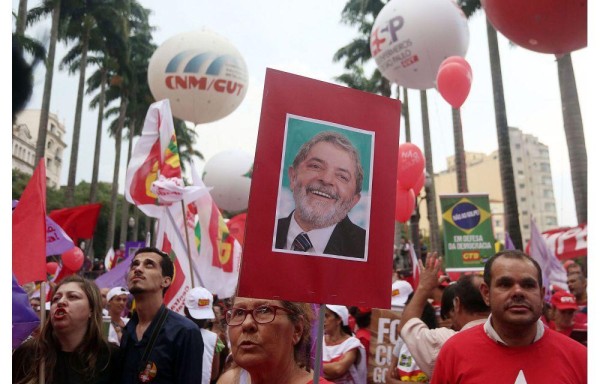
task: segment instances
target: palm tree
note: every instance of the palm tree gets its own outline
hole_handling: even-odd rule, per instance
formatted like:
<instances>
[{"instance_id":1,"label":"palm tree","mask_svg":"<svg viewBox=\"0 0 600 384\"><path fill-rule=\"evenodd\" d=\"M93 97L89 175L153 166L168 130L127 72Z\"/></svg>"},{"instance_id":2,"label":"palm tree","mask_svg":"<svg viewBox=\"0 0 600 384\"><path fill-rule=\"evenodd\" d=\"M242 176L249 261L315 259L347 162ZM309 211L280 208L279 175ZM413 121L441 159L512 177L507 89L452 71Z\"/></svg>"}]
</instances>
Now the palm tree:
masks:
<instances>
[{"instance_id":1,"label":"palm tree","mask_svg":"<svg viewBox=\"0 0 600 384\"><path fill-rule=\"evenodd\" d=\"M569 154L571 175L578 224L587 223L587 153L580 107L574 73L570 54L567 54L557 60L558 74L561 97L564 127Z\"/></svg>"},{"instance_id":2,"label":"palm tree","mask_svg":"<svg viewBox=\"0 0 600 384\"><path fill-rule=\"evenodd\" d=\"M87 87L86 94L91 94L100 87L99 95L90 101L90 108L99 107L94 156L94 162L89 200L92 204L97 199L99 156L100 155L102 126L105 103L105 92L109 77L109 68L116 66L114 57L120 50L124 49L123 38L114 27L120 15L112 9L102 17L96 18L96 24L89 32L87 55L84 44L85 40L80 40L65 56L61 63L61 68L68 66L70 73L75 73L81 70L84 54L87 58L87 63L99 67L87 80Z\"/></svg>"},{"instance_id":3,"label":"palm tree","mask_svg":"<svg viewBox=\"0 0 600 384\"><path fill-rule=\"evenodd\" d=\"M498 150L502 191L504 208L505 228L510 235L516 248L523 249L523 245L519 219L519 213L512 162L509 133L507 121L505 104L499 51L498 46L497 33L493 26L486 20L493 91L498 144ZM467 18L473 15L481 6L480 0L459 0L459 5L465 14Z\"/></svg>"},{"instance_id":4,"label":"palm tree","mask_svg":"<svg viewBox=\"0 0 600 384\"><path fill-rule=\"evenodd\" d=\"M52 14L52 20L50 38L48 53L46 60L46 72L43 91L42 102L36 147L35 164L37 164L45 155L48 119L50 104L52 85L54 70L54 64L56 49L56 44L59 38L59 27L61 12L65 13L62 5L61 0L45 0L40 6L32 9L28 12L27 19L27 24L32 24L48 14Z\"/></svg>"},{"instance_id":5,"label":"palm tree","mask_svg":"<svg viewBox=\"0 0 600 384\"><path fill-rule=\"evenodd\" d=\"M67 41L73 40L78 43L67 55L61 64L61 68L69 63L75 55L74 50L76 51L79 59L79 78L74 121L68 177L66 192L66 203L68 207L74 204L74 191L76 179L80 135L83 104L84 87L86 78L86 70L88 63L88 52L90 48L90 40L92 37L92 31L97 28L102 19L109 20L113 23L118 23L119 11L118 7L124 3L120 1L104 1L90 2L82 0L71 3L71 10L68 16L64 18L64 36ZM103 33L99 28L98 33Z\"/></svg>"},{"instance_id":6,"label":"palm tree","mask_svg":"<svg viewBox=\"0 0 600 384\"><path fill-rule=\"evenodd\" d=\"M460 109L452 108L452 112L454 133L455 159L455 164L457 179L458 192L463 193L467 193L468 191L466 167L464 145L462 127L462 123Z\"/></svg>"},{"instance_id":7,"label":"palm tree","mask_svg":"<svg viewBox=\"0 0 600 384\"><path fill-rule=\"evenodd\" d=\"M131 135L136 126L142 122L144 118L139 118L139 109L138 100L140 100L139 91L148 89L146 72L150 56L156 47L151 42L151 28L148 23L148 18L150 11L144 8L135 0L129 0L127 4L126 21L123 26L126 38L127 49L122 52L119 61L119 75L123 81L117 86L111 87L107 93L108 100L120 98L121 102L118 120L109 128L114 135L116 152L112 190L112 198L110 210L107 247L113 247L114 241L117 208L118 178L120 163L120 156L122 140L122 132L128 116L128 125ZM141 100L146 100L149 105L152 100L148 98L151 92L145 91ZM128 107L131 99L132 105ZM119 240L124 241L123 236ZM128 111L132 113L128 115Z\"/></svg>"},{"instance_id":8,"label":"palm tree","mask_svg":"<svg viewBox=\"0 0 600 384\"><path fill-rule=\"evenodd\" d=\"M19 0L19 5L17 17L16 29L15 34L18 36L24 36L25 28L26 28L27 14L27 0Z\"/></svg>"}]
</instances>

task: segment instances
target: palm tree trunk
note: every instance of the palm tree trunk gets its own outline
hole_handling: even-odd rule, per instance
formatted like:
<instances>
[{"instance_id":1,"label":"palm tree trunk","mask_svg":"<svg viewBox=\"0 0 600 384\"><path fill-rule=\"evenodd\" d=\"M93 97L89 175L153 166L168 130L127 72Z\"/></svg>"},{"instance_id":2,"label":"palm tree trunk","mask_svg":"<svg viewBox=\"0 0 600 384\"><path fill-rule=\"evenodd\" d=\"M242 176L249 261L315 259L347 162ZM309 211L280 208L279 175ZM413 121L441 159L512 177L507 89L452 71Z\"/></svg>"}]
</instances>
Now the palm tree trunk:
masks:
<instances>
[{"instance_id":1,"label":"palm tree trunk","mask_svg":"<svg viewBox=\"0 0 600 384\"><path fill-rule=\"evenodd\" d=\"M139 227L140 213L139 209L134 205L133 207L133 211L134 223L133 232L131 241L137 242L138 240Z\"/></svg>"},{"instance_id":2,"label":"palm tree trunk","mask_svg":"<svg viewBox=\"0 0 600 384\"><path fill-rule=\"evenodd\" d=\"M76 104L75 118L73 132L68 176L68 180L65 197L67 206L74 206L74 195L76 178L79 144L81 125L84 91L85 81L85 75L87 64L87 56L89 43L90 29L89 23L87 23L82 37L82 47L81 58L79 68L79 80Z\"/></svg>"},{"instance_id":3,"label":"palm tree trunk","mask_svg":"<svg viewBox=\"0 0 600 384\"><path fill-rule=\"evenodd\" d=\"M420 219L419 204L419 199L416 195L415 208L410 218L410 225L411 241L419 258L420 256L420 252L419 223ZM403 86L403 96L402 113L404 117L405 125L405 130L406 142L411 142L411 131L409 115L409 107L408 88ZM419 193L416 190L415 193Z\"/></svg>"},{"instance_id":4,"label":"palm tree trunk","mask_svg":"<svg viewBox=\"0 0 600 384\"><path fill-rule=\"evenodd\" d=\"M426 168L426 172L431 176L431 183L425 186L427 206L427 213L429 222L430 240L430 252L439 252L440 248L439 239L439 224L437 214L437 209L435 185L433 178L433 167L431 143L430 131L428 115L428 106L426 90L420 90L421 102L421 108L423 132L424 152Z\"/></svg>"},{"instance_id":5,"label":"palm tree trunk","mask_svg":"<svg viewBox=\"0 0 600 384\"><path fill-rule=\"evenodd\" d=\"M504 207L505 223L505 229L509 234L516 249L523 249L523 245L519 220L519 213L512 162L509 133L506 115L500 58L498 47L497 33L493 26L487 20L487 33L491 70L493 90L495 112L499 153L500 172Z\"/></svg>"},{"instance_id":6,"label":"palm tree trunk","mask_svg":"<svg viewBox=\"0 0 600 384\"><path fill-rule=\"evenodd\" d=\"M40 159L44 158L45 154L48 121L51 95L56 47L58 36L58 30L60 18L60 0L57 0L52 13L51 35L46 63L46 71L42 103L36 148L35 164L39 163Z\"/></svg>"},{"instance_id":7,"label":"palm tree trunk","mask_svg":"<svg viewBox=\"0 0 600 384\"><path fill-rule=\"evenodd\" d=\"M572 62L570 54L567 54L557 60L564 126L569 155L571 175L578 224L587 223L587 154L581 114Z\"/></svg>"},{"instance_id":8,"label":"palm tree trunk","mask_svg":"<svg viewBox=\"0 0 600 384\"><path fill-rule=\"evenodd\" d=\"M121 222L121 226L119 239L120 243L124 243L128 240L127 237L129 217L129 208L130 204L125 198L122 205ZM132 121L129 127L128 148L127 160L126 164L129 164L132 152L132 146L133 134L135 125L135 121Z\"/></svg>"},{"instance_id":9,"label":"palm tree trunk","mask_svg":"<svg viewBox=\"0 0 600 384\"><path fill-rule=\"evenodd\" d=\"M18 14L17 17L16 29L15 33L19 36L23 36L26 28L27 10L27 0L19 0Z\"/></svg>"},{"instance_id":10,"label":"palm tree trunk","mask_svg":"<svg viewBox=\"0 0 600 384\"><path fill-rule=\"evenodd\" d=\"M107 232L106 253L112 246L114 249L114 242L118 193L118 185L122 137L122 132L124 124L128 101L126 98L122 98L120 108L120 113L115 136L115 150L116 150L111 193L111 201L109 219Z\"/></svg>"},{"instance_id":11,"label":"palm tree trunk","mask_svg":"<svg viewBox=\"0 0 600 384\"><path fill-rule=\"evenodd\" d=\"M101 68L101 88L99 98L99 106L97 124L94 155L92 179L91 180L89 202L94 203L97 198L99 166L100 153L101 149L103 116L104 112L105 94L107 75L107 68Z\"/></svg>"},{"instance_id":12,"label":"palm tree trunk","mask_svg":"<svg viewBox=\"0 0 600 384\"><path fill-rule=\"evenodd\" d=\"M458 193L467 193L468 191L465 157L463 135L460 109L452 108L452 112L454 133L455 157L455 164L457 179Z\"/></svg>"}]
</instances>

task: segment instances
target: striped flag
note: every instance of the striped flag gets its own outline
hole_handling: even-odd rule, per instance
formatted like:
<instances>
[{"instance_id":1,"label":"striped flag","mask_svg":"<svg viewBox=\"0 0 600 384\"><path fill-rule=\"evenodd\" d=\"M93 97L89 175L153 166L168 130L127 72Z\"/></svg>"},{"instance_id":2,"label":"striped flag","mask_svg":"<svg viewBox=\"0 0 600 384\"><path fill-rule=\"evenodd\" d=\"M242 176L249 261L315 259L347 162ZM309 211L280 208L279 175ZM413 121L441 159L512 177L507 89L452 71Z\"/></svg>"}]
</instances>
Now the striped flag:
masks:
<instances>
[{"instance_id":1,"label":"striped flag","mask_svg":"<svg viewBox=\"0 0 600 384\"><path fill-rule=\"evenodd\" d=\"M530 224L531 232L531 239L528 246L529 254L533 259L537 261L541 268L543 280L543 286L545 287L547 299L549 300L551 293L550 285L558 286L566 290L568 289L566 271L558 259L549 249L544 239L536 226L535 221L532 216Z\"/></svg>"},{"instance_id":2,"label":"striped flag","mask_svg":"<svg viewBox=\"0 0 600 384\"><path fill-rule=\"evenodd\" d=\"M177 143L169 101L165 99L151 104L147 113L140 139L136 143L126 172L125 193L127 201L134 204L148 216L158 218L162 217L163 210L156 193L152 189L152 184L161 176L168 179L173 178L182 179Z\"/></svg>"},{"instance_id":3,"label":"striped flag","mask_svg":"<svg viewBox=\"0 0 600 384\"><path fill-rule=\"evenodd\" d=\"M409 278L405 278L405 280L409 282L412 286L415 291L417 287L419 282L419 277L420 273L419 268L419 262L414 249L414 245L411 243L409 243L409 253L411 258L412 270L412 276Z\"/></svg>"},{"instance_id":4,"label":"striped flag","mask_svg":"<svg viewBox=\"0 0 600 384\"><path fill-rule=\"evenodd\" d=\"M212 293L222 298L232 297L235 293L238 282L242 248L240 244L230 233L217 206L209 193L205 193L194 201L198 217L198 222L195 233L196 244L198 255L198 269L202 277L203 286ZM204 187L203 181L194 169L192 173L194 186Z\"/></svg>"}]
</instances>

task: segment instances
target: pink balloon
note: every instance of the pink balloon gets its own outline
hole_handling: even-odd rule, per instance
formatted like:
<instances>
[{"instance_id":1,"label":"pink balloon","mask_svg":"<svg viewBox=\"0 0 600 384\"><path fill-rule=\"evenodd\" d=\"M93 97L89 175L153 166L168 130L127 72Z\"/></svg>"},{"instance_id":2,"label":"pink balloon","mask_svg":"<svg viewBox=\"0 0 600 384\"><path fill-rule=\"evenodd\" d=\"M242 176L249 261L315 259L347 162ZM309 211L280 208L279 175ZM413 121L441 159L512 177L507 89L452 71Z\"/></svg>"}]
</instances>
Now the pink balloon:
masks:
<instances>
[{"instance_id":1,"label":"pink balloon","mask_svg":"<svg viewBox=\"0 0 600 384\"><path fill-rule=\"evenodd\" d=\"M396 221L403 222L409 220L415 208L415 195L412 189L402 189L398 184L396 194L396 206L395 217Z\"/></svg>"},{"instance_id":2,"label":"pink balloon","mask_svg":"<svg viewBox=\"0 0 600 384\"><path fill-rule=\"evenodd\" d=\"M47 274L52 275L54 275L56 272L58 268L58 263L54 262L47 262L46 267Z\"/></svg>"},{"instance_id":3,"label":"pink balloon","mask_svg":"<svg viewBox=\"0 0 600 384\"><path fill-rule=\"evenodd\" d=\"M463 57L459 56L451 56L447 58L440 64L439 68L443 67L445 64L452 63L457 63L462 65L468 68L469 73L472 77L472 69L469 63Z\"/></svg>"},{"instance_id":4,"label":"pink balloon","mask_svg":"<svg viewBox=\"0 0 600 384\"><path fill-rule=\"evenodd\" d=\"M425 164L425 160L422 151L415 145L411 143L402 143L399 147L398 157L397 182L400 188L406 190L411 189L415 184L420 176L423 172Z\"/></svg>"},{"instance_id":5,"label":"pink balloon","mask_svg":"<svg viewBox=\"0 0 600 384\"><path fill-rule=\"evenodd\" d=\"M419 177L416 182L412 189L416 197L419 194L423 187L425 183L425 172L423 172Z\"/></svg>"},{"instance_id":6,"label":"pink balloon","mask_svg":"<svg viewBox=\"0 0 600 384\"><path fill-rule=\"evenodd\" d=\"M64 266L73 271L78 271L82 267L84 260L84 255L82 250L78 247L75 247L67 251L61 255L62 262Z\"/></svg>"},{"instance_id":7,"label":"pink balloon","mask_svg":"<svg viewBox=\"0 0 600 384\"><path fill-rule=\"evenodd\" d=\"M439 68L437 79L437 88L442 97L453 107L457 109L461 107L467 98L471 87L472 76L469 72L469 69L463 65L455 62L451 62Z\"/></svg>"}]
</instances>

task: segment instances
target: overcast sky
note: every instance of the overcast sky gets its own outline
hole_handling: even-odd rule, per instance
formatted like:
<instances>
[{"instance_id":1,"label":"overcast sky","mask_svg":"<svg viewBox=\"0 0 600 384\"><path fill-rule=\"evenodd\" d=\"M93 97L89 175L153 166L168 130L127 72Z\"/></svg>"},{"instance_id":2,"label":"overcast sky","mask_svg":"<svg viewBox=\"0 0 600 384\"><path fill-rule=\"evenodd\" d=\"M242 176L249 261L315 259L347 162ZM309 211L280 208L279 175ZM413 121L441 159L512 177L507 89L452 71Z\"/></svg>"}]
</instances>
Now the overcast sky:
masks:
<instances>
[{"instance_id":1,"label":"overcast sky","mask_svg":"<svg viewBox=\"0 0 600 384\"><path fill-rule=\"evenodd\" d=\"M228 39L240 52L248 67L249 75L248 93L238 109L219 121L198 126L198 148L207 160L223 150L240 149L254 156L262 96L265 68L270 67L329 82L344 71L341 63L333 63L332 58L336 50L349 42L358 33L352 28L339 22L345 0L265 1L225 1L139 0L146 7L153 10L150 21L155 28L154 39L157 46L173 35L206 27ZM499 36L508 124L537 137L543 143L549 146L559 225L575 225L576 221L569 169L569 160L565 140L555 58L551 55L539 54L517 47L511 47L506 39ZM497 148L496 130L484 13L480 12L470 20L470 44L466 58L472 66L474 77L470 94L462 109L465 150L489 153ZM594 70L598 65L592 57L593 51L597 52L597 45L590 39L590 47L572 54L589 156L595 155L591 134L600 120L593 104L599 98L593 97L598 78ZM435 172L445 170L446 158L454 153L450 106L432 88L428 91L430 124ZM55 71L51 109L65 125L67 131L61 183L66 185L77 88L77 76ZM89 98L84 103L77 181L91 179L97 110L88 110ZM423 149L419 97L418 91L409 91L412 141ZM100 180L112 182L114 141L104 134L102 145ZM40 109L45 74L40 66L36 72L34 93L27 108ZM49 22L44 26L26 32L40 40L48 40ZM126 148L124 144L122 158L120 190L123 188ZM57 66L67 49L62 43L57 50ZM13 11L17 9L18 0L12 0ZM34 0L30 0L29 8L39 4ZM406 141L402 131L401 142Z\"/></svg>"}]
</instances>

